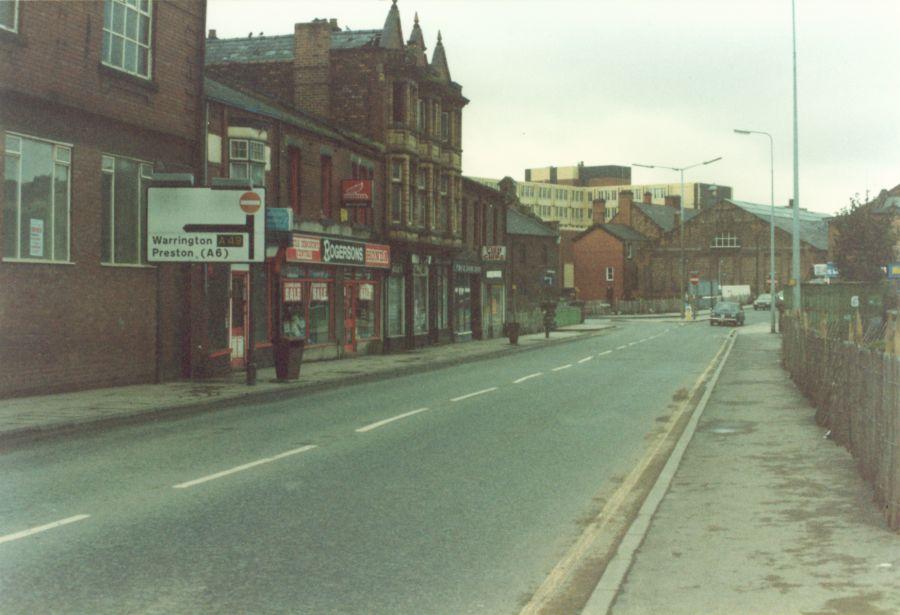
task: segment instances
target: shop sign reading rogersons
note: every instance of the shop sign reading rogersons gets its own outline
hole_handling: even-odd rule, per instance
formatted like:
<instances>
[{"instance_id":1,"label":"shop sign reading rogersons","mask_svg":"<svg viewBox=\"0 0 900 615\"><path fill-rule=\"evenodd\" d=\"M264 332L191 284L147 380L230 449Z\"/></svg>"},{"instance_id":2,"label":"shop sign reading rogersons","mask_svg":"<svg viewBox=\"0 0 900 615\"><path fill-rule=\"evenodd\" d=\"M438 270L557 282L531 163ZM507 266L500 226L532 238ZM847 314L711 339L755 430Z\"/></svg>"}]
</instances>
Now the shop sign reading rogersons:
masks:
<instances>
[{"instance_id":1,"label":"shop sign reading rogersons","mask_svg":"<svg viewBox=\"0 0 900 615\"><path fill-rule=\"evenodd\" d=\"M313 263L390 269L390 247L387 245L367 243L335 238L300 235L295 234L292 238L292 245L286 251L286 261L291 262Z\"/></svg>"}]
</instances>

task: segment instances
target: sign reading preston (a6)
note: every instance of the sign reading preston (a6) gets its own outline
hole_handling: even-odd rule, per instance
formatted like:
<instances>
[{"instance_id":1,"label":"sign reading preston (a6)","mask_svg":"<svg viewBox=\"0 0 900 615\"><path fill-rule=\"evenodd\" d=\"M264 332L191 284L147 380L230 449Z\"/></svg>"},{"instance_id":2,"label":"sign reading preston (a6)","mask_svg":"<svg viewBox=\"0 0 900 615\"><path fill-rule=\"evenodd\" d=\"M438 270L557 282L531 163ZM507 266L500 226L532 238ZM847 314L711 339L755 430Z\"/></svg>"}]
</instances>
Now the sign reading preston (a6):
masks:
<instances>
[{"instance_id":1,"label":"sign reading preston (a6)","mask_svg":"<svg viewBox=\"0 0 900 615\"><path fill-rule=\"evenodd\" d=\"M147 256L148 262L262 262L265 257L265 189L216 190L205 188L174 188L152 187L148 189Z\"/></svg>"}]
</instances>

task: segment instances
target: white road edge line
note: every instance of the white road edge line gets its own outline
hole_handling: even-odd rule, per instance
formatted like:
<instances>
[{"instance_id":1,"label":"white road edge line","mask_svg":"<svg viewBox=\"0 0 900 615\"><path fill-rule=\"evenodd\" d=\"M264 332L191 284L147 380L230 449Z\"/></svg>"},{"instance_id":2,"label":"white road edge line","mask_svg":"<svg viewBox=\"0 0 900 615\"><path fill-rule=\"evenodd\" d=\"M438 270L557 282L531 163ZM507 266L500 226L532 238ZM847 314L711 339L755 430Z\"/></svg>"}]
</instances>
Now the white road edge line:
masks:
<instances>
[{"instance_id":1,"label":"white road edge line","mask_svg":"<svg viewBox=\"0 0 900 615\"><path fill-rule=\"evenodd\" d=\"M566 369L572 367L572 364L567 364L565 365L553 368L554 369L550 370L554 372Z\"/></svg>"},{"instance_id":2,"label":"white road edge line","mask_svg":"<svg viewBox=\"0 0 900 615\"><path fill-rule=\"evenodd\" d=\"M605 351L601 352L597 355L599 356L602 356L610 354L614 351L611 350L607 350Z\"/></svg>"},{"instance_id":3,"label":"white road edge line","mask_svg":"<svg viewBox=\"0 0 900 615\"><path fill-rule=\"evenodd\" d=\"M361 427L354 431L361 433L367 432L382 426L401 419L429 410L426 406L419 409L408 412Z\"/></svg>"},{"instance_id":4,"label":"white road edge line","mask_svg":"<svg viewBox=\"0 0 900 615\"><path fill-rule=\"evenodd\" d=\"M581 359L576 362L580 363L578 364L587 362L593 359L595 357L592 355Z\"/></svg>"},{"instance_id":5,"label":"white road edge line","mask_svg":"<svg viewBox=\"0 0 900 615\"><path fill-rule=\"evenodd\" d=\"M203 477L190 481L174 485L173 488L178 489L188 488L202 483L220 478L264 464L268 463L317 448L317 445L308 445L302 447L281 453L273 456L248 463L220 472Z\"/></svg>"},{"instance_id":6,"label":"white road edge line","mask_svg":"<svg viewBox=\"0 0 900 615\"><path fill-rule=\"evenodd\" d=\"M80 514L54 522L0 537L0 543L8 542L26 537L65 525L86 519L91 515L84 514Z\"/></svg>"},{"instance_id":7,"label":"white road edge line","mask_svg":"<svg viewBox=\"0 0 900 615\"><path fill-rule=\"evenodd\" d=\"M518 384L530 379L543 375L543 372L538 372L520 378L513 381L514 384Z\"/></svg>"},{"instance_id":8,"label":"white road edge line","mask_svg":"<svg viewBox=\"0 0 900 615\"><path fill-rule=\"evenodd\" d=\"M472 397L494 391L498 389L498 387L492 387L457 397L450 400L452 402L456 402Z\"/></svg>"},{"instance_id":9,"label":"white road edge line","mask_svg":"<svg viewBox=\"0 0 900 615\"><path fill-rule=\"evenodd\" d=\"M715 388L735 342L736 336L732 335L725 343L728 347L710 379L706 384L704 392L687 425L655 483L621 542L618 550L608 564L600 580L594 589L582 612L585 615L598 615L608 613L616 596L630 569L635 553L649 530L653 516L669 488L686 449L691 441L699 421Z\"/></svg>"}]
</instances>

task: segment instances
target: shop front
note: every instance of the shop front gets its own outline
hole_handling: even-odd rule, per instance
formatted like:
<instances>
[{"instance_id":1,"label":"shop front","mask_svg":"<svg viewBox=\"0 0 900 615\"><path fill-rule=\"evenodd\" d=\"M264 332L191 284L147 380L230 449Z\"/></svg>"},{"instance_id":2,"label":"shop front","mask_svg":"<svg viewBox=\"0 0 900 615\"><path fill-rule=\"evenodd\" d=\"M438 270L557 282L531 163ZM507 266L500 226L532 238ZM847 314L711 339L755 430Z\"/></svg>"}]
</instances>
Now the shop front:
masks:
<instances>
[{"instance_id":1,"label":"shop front","mask_svg":"<svg viewBox=\"0 0 900 615\"><path fill-rule=\"evenodd\" d=\"M291 330L291 336L306 340L305 360L327 359L357 354L380 352L382 347L381 312L382 290L390 268L390 246L332 237L293 233L289 246L283 250L283 258L278 261L278 321L285 336Z\"/></svg>"},{"instance_id":2,"label":"shop front","mask_svg":"<svg viewBox=\"0 0 900 615\"><path fill-rule=\"evenodd\" d=\"M482 269L480 264L474 261L470 262L457 260L453 262L452 269L453 305L452 309L453 323L453 341L467 341L480 338L480 313L481 279Z\"/></svg>"},{"instance_id":3,"label":"shop front","mask_svg":"<svg viewBox=\"0 0 900 615\"><path fill-rule=\"evenodd\" d=\"M503 336L503 327L506 320L506 292L507 278L506 245L482 246L482 302L481 307L482 315L482 338L491 338Z\"/></svg>"}]
</instances>

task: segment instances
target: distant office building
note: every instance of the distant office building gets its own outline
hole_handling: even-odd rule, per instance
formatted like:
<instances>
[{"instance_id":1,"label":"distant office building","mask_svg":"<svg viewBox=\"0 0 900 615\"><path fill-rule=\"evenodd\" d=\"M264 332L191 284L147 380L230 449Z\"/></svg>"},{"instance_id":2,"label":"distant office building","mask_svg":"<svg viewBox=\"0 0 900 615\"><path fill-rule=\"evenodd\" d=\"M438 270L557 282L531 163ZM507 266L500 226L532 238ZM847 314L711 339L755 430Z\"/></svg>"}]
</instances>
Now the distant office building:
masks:
<instances>
[{"instance_id":1,"label":"distant office building","mask_svg":"<svg viewBox=\"0 0 900 615\"><path fill-rule=\"evenodd\" d=\"M559 167L552 166L525 170L525 178L526 182L546 183L576 186L594 186L627 185L631 183L631 168L627 166L611 165L585 166L583 162L575 166Z\"/></svg>"},{"instance_id":2,"label":"distant office building","mask_svg":"<svg viewBox=\"0 0 900 615\"><path fill-rule=\"evenodd\" d=\"M619 193L627 190L642 202L657 205L667 205L667 199L681 194L681 183L656 184L579 186L559 183L560 169L556 169L555 174L548 173L546 177L556 177L556 182L544 181L530 181L516 182L516 193L521 203L546 222L558 222L561 231L583 231L592 224L592 202L601 199L605 201L607 223L619 212ZM732 187L695 182L685 182L684 187L685 194L684 205L685 209L703 209L711 206L719 200L732 198ZM499 186L499 180L473 177L476 181L495 188ZM542 177L545 169L528 169L525 176ZM569 167L569 169L605 169L625 167L579 167Z\"/></svg>"}]
</instances>

